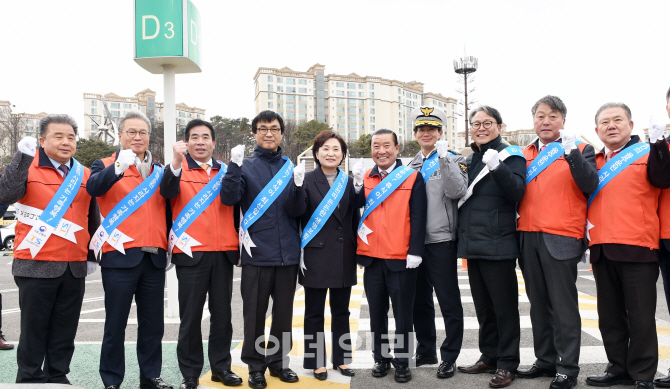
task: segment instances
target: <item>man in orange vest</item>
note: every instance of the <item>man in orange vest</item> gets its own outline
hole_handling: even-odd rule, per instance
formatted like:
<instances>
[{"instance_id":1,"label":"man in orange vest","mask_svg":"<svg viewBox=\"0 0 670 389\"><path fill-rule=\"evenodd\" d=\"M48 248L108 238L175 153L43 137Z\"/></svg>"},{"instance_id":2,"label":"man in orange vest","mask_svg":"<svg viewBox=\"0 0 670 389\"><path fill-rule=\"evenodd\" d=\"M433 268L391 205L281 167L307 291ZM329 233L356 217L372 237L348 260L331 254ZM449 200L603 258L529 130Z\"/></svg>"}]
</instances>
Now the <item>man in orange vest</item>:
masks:
<instances>
[{"instance_id":1,"label":"man in orange vest","mask_svg":"<svg viewBox=\"0 0 670 389\"><path fill-rule=\"evenodd\" d=\"M584 227L586 223L587 195L594 191L598 185L594 148L586 143L576 144L576 134L563 130L567 109L560 98L548 95L536 102L532 109L534 128L538 138L523 150L527 163L526 191L518 206L517 228L520 241L520 260L527 292L531 305L530 311L536 360L530 368L517 370L518 378L554 377L549 389L570 389L576 385L579 372L579 359L581 343L581 322L576 284L577 266L586 248L584 240ZM566 204L565 209L557 208L555 204Z\"/></svg>"},{"instance_id":2,"label":"man in orange vest","mask_svg":"<svg viewBox=\"0 0 670 389\"><path fill-rule=\"evenodd\" d=\"M19 290L19 302L21 310L21 330L17 354L17 383L49 383L70 384L66 376L75 347L74 343L85 289L84 277L96 270L95 258L88 248L90 237L100 223L97 203L85 190L90 171L73 158L76 150L77 123L68 115L50 114L40 121L40 148L36 151L36 140L29 136L18 142L18 151L0 179L0 202L16 206L17 223L12 273Z\"/></svg>"},{"instance_id":3,"label":"man in orange vest","mask_svg":"<svg viewBox=\"0 0 670 389\"><path fill-rule=\"evenodd\" d=\"M670 190L663 190L659 202L660 234L660 269L663 281L666 299L666 303L670 306ZM649 130L650 140L653 134L655 137L662 136L666 127L665 120L651 123ZM654 384L659 387L670 387L670 375L663 377L654 380ZM670 87L666 93L666 110L670 118Z\"/></svg>"},{"instance_id":4,"label":"man in orange vest","mask_svg":"<svg viewBox=\"0 0 670 389\"><path fill-rule=\"evenodd\" d=\"M658 344L655 316L657 298L656 283L659 273L659 220L657 212L660 193L666 173L670 167L670 154L666 140L662 138L662 134L650 134L650 143L640 142L639 136L631 136L633 125L630 109L623 103L608 103L599 108L595 117L597 134L605 146L596 156L600 185L588 200L587 231L598 299L597 307L599 319L599 327L609 363L604 374L588 376L585 383L592 386L635 385L635 389L652 388L658 362Z\"/></svg>"},{"instance_id":5,"label":"man in orange vest","mask_svg":"<svg viewBox=\"0 0 670 389\"><path fill-rule=\"evenodd\" d=\"M185 140L173 144L173 161L165 171L161 184L161 194L169 200L174 221L169 246L172 250L172 263L176 265L176 272L179 283L178 290L180 316L181 320L177 348L178 360L183 379L180 389L197 389L204 362L201 327L203 308L209 294L210 327L208 356L212 374L212 380L230 386L242 384L242 379L232 372L230 349L233 330L231 320L231 303L233 283L233 265L238 264L238 239L234 218L234 207L223 205L219 199L221 182L225 171L220 162L211 158L216 144L214 129L210 123L199 119L189 121L185 129Z\"/></svg>"},{"instance_id":6,"label":"man in orange vest","mask_svg":"<svg viewBox=\"0 0 670 389\"><path fill-rule=\"evenodd\" d=\"M149 119L142 112L130 111L119 121L119 139L122 149L111 156L94 162L91 170L92 174L87 186L88 193L98 199L103 220L91 243L98 255L102 253L100 264L105 295L105 307L106 315L100 364L100 373L104 386L108 389L118 389L123 381L125 372L124 341L128 317L134 297L137 307L137 355L140 372L140 389L169 389L173 388L160 378L162 359L162 340L164 328L164 298L167 240L166 202L158 190L164 167L153 159L148 149L151 126Z\"/></svg>"},{"instance_id":7,"label":"man in orange vest","mask_svg":"<svg viewBox=\"0 0 670 389\"><path fill-rule=\"evenodd\" d=\"M417 268L421 263L424 249L427 211L425 185L422 176L413 169L403 166L398 157L399 147L396 134L389 129L381 129L372 134L371 145L372 158L376 165L364 175L363 184L366 201L366 207L359 225L357 245L357 262L365 267L364 286L370 312L370 329L373 336L373 355L375 362L371 372L374 377L386 377L391 362L395 368L395 380L400 383L409 382L412 377L409 365L413 350L413 305L416 289ZM391 358L388 338L388 303L390 297L396 322L394 356ZM360 172L354 172L354 177L360 176Z\"/></svg>"}]
</instances>

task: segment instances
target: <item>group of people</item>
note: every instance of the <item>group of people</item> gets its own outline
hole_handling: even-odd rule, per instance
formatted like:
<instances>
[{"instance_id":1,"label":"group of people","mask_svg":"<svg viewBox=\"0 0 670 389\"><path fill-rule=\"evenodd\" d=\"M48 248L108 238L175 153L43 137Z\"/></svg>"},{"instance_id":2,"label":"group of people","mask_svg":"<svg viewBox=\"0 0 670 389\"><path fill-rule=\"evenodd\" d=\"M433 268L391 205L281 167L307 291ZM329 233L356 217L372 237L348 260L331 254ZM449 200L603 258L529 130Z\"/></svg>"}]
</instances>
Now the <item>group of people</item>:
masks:
<instances>
[{"instance_id":1,"label":"group of people","mask_svg":"<svg viewBox=\"0 0 670 389\"><path fill-rule=\"evenodd\" d=\"M364 267L364 288L369 305L374 377L385 377L393 366L395 382L411 381L411 367L438 363L437 378L452 378L456 370L468 374L491 373L490 388L507 387L516 378L553 377L550 389L574 388L578 380L581 326L576 285L577 265L589 247L598 294L599 325L609 363L604 374L586 377L587 385L631 384L638 388L652 388L658 360L655 314L659 262L665 282L670 264L670 190L670 149L663 135L665 125L651 125L648 144L634 135L631 110L623 103L606 103L595 114L596 133L606 147L598 152L564 128L567 109L559 97L545 96L531 108L537 139L523 149L501 139L502 116L496 109L484 105L470 112L472 152L467 158L450 148L442 137L447 115L436 107L419 107L412 112L415 138L422 148L406 167L400 161L397 134L385 128L371 134L372 169L366 170L361 160L352 167L352 178L341 168L347 153L347 141L330 129L315 136L312 151L316 167L311 173L282 155L283 117L265 110L255 117L251 127L257 145L248 158L242 145L232 148L228 165L213 158L216 136L211 124L197 118L186 125L184 139L173 144L173 161L164 168L148 151L151 123L142 112L129 112L119 121L120 150L86 168L75 159L77 126L69 115L47 115L40 123L39 149L34 138L24 137L0 181L0 203L15 204L18 218L12 271L19 289L21 331L17 353L17 383L66 383L84 292L84 278L101 267L106 316L100 361L100 375L105 389L118 389L124 381L124 339L133 297L137 305L137 352L141 389L172 389L161 377L165 270L176 266L180 319L177 353L183 389L196 389L204 364L201 323L206 300L211 314L208 353L213 379L231 387L243 382L231 369L233 266L240 266L244 336L240 359L248 366L250 388L265 388L265 371L287 383L300 378L289 366L296 281L305 288L304 365L319 380L327 379L329 362L339 374L354 377L348 307L358 265ZM480 358L472 365L455 367L463 339L464 320L457 274L457 258L467 258L469 280L479 325ZM518 305L517 258L530 302L536 363L519 370L520 327ZM446 333L438 354L433 293L439 302ZM331 321L330 357L327 352L324 326L327 297ZM388 339L389 299L395 322L395 337ZM265 336L266 315L272 298L270 337ZM655 380L656 385L670 387L670 376ZM670 116L670 89L665 99Z\"/></svg>"}]
</instances>

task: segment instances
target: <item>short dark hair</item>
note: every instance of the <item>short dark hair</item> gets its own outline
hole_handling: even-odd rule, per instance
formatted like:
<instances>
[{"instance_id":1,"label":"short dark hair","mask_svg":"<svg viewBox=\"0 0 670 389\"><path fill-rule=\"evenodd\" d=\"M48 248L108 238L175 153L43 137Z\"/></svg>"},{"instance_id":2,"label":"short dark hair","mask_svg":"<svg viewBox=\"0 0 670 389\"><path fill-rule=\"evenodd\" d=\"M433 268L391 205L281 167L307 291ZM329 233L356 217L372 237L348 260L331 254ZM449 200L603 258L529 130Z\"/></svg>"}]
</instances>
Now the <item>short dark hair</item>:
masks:
<instances>
[{"instance_id":1,"label":"short dark hair","mask_svg":"<svg viewBox=\"0 0 670 389\"><path fill-rule=\"evenodd\" d=\"M371 136L371 143L372 141L372 137L374 137L376 135L393 134L394 143L397 147L398 143L398 139L396 133L389 129L378 129L380 130L376 130Z\"/></svg>"},{"instance_id":2,"label":"short dark hair","mask_svg":"<svg viewBox=\"0 0 670 389\"><path fill-rule=\"evenodd\" d=\"M194 128L195 127L202 126L206 126L210 131L212 140L215 141L215 133L213 127L210 122L199 119L190 120L185 129L185 139L188 140L190 135L190 130Z\"/></svg>"},{"instance_id":3,"label":"short dark hair","mask_svg":"<svg viewBox=\"0 0 670 389\"><path fill-rule=\"evenodd\" d=\"M666 93L666 101L669 101L670 99L670 87Z\"/></svg>"},{"instance_id":4,"label":"short dark hair","mask_svg":"<svg viewBox=\"0 0 670 389\"><path fill-rule=\"evenodd\" d=\"M76 136L78 132L78 127L75 120L70 115L64 114L49 114L41 119L39 124L40 132L40 137L45 138L48 128L49 124L55 123L56 124L63 124L70 125L73 129Z\"/></svg>"},{"instance_id":5,"label":"short dark hair","mask_svg":"<svg viewBox=\"0 0 670 389\"><path fill-rule=\"evenodd\" d=\"M536 111L539 105L544 103L550 107L553 111L560 112L564 120L567 115L567 109L565 105L561 99L557 96L547 95L542 98L536 102L532 109L532 115L535 116Z\"/></svg>"},{"instance_id":6,"label":"short dark hair","mask_svg":"<svg viewBox=\"0 0 670 389\"><path fill-rule=\"evenodd\" d=\"M629 121L633 120L632 119L632 114L630 109L626 104L618 102L612 102L602 105L597 111L595 117L595 124L598 125L598 118L602 111L612 108L619 108L623 109L628 118Z\"/></svg>"},{"instance_id":7,"label":"short dark hair","mask_svg":"<svg viewBox=\"0 0 670 389\"><path fill-rule=\"evenodd\" d=\"M343 160L346 156L347 152L347 146L346 142L343 137L336 132L332 130L322 130L314 139L312 148L312 152L316 165L321 165L317 158L317 153L320 147L324 145L326 141L333 138L338 140L340 144L343 155Z\"/></svg>"},{"instance_id":8,"label":"short dark hair","mask_svg":"<svg viewBox=\"0 0 670 389\"><path fill-rule=\"evenodd\" d=\"M485 105L476 108L471 111L469 117L469 121L471 125L472 121L472 120L476 113L482 111L484 112L495 119L497 124L502 125L503 123L502 118L499 112L499 111L492 107Z\"/></svg>"},{"instance_id":9,"label":"short dark hair","mask_svg":"<svg viewBox=\"0 0 670 389\"><path fill-rule=\"evenodd\" d=\"M261 112L253 119L252 124L252 131L255 135L257 129L256 127L259 122L265 122L270 123L275 120L278 120L281 128L281 133L284 134L284 122L281 116L277 112L266 110Z\"/></svg>"}]
</instances>

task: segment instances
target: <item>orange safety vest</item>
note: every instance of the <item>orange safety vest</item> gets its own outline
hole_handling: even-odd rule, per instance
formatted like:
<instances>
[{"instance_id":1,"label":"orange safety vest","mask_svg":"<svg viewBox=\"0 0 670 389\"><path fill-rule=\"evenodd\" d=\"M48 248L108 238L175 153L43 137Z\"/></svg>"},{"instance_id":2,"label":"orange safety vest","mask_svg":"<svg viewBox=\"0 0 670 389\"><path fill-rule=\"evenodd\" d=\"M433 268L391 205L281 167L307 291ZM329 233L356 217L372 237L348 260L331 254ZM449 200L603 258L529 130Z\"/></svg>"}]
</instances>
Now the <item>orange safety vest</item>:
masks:
<instances>
[{"instance_id":1,"label":"orange safety vest","mask_svg":"<svg viewBox=\"0 0 670 389\"><path fill-rule=\"evenodd\" d=\"M418 173L415 171L390 195L369 214L364 222L373 232L367 236L369 245L364 242L358 236L357 254L377 258L406 260L409 248L411 232L409 205L414 183L417 178ZM364 187L366 198L381 180L381 175L369 176L371 169L364 176Z\"/></svg>"},{"instance_id":2,"label":"orange safety vest","mask_svg":"<svg viewBox=\"0 0 670 389\"><path fill-rule=\"evenodd\" d=\"M651 249L659 249L659 226L658 207L661 190L651 185L648 179L647 172L648 154L639 158L621 172L602 189L593 200L588 211L588 220L594 227L589 230L590 241L589 246L608 243L647 247ZM605 155L602 151L596 154L597 169L600 170L605 164Z\"/></svg>"},{"instance_id":3,"label":"orange safety vest","mask_svg":"<svg viewBox=\"0 0 670 389\"><path fill-rule=\"evenodd\" d=\"M155 247L167 250L167 241L166 206L165 200L160 194L158 190L138 209L124 220L117 228L134 241L124 243L124 249L143 247ZM97 198L102 216L106 217L111 210L132 190L142 183L143 179L136 167L132 164L124 173L122 178L118 181L104 194ZM101 160L106 168L116 162L116 153L111 156ZM102 249L103 253L116 250L105 241ZM162 168L161 164L153 164L151 172L156 168Z\"/></svg>"},{"instance_id":4,"label":"orange safety vest","mask_svg":"<svg viewBox=\"0 0 670 389\"><path fill-rule=\"evenodd\" d=\"M541 232L570 237L580 239L584 237L584 227L586 223L587 207L587 199L578 187L573 178L568 164L563 155L527 184L523 199L519 202L517 211L520 216L517 221L517 231ZM539 153L534 143L524 148L523 152L527 161L527 168L532 163ZM582 153L587 144L582 143L577 146Z\"/></svg>"},{"instance_id":5,"label":"orange safety vest","mask_svg":"<svg viewBox=\"0 0 670 389\"><path fill-rule=\"evenodd\" d=\"M29 249L16 250L33 227L17 220L15 231L15 241L14 258L44 261L75 262L87 260L88 246L90 239L88 228L88 214L91 201L91 197L86 190L86 184L90 174L90 170L84 166L84 173L80 186L75 197L63 217L83 228L75 233L77 244L55 235L50 236L35 258L32 258ZM40 150L38 150L29 168L25 195L17 202L41 210L45 209L64 181L64 179L54 166L39 166Z\"/></svg>"},{"instance_id":6,"label":"orange safety vest","mask_svg":"<svg viewBox=\"0 0 670 389\"><path fill-rule=\"evenodd\" d=\"M238 235L234 223L233 207L222 204L220 200L220 192L213 201L185 231L189 235L202 244L192 247L192 251L230 251L239 249ZM213 178L220 170L212 167L209 176L203 168L190 169L186 157L182 163L179 193L176 197L170 200L173 219L177 217L183 209L197 194L203 188L209 183L210 177ZM176 245L173 249L173 253L184 253Z\"/></svg>"}]
</instances>

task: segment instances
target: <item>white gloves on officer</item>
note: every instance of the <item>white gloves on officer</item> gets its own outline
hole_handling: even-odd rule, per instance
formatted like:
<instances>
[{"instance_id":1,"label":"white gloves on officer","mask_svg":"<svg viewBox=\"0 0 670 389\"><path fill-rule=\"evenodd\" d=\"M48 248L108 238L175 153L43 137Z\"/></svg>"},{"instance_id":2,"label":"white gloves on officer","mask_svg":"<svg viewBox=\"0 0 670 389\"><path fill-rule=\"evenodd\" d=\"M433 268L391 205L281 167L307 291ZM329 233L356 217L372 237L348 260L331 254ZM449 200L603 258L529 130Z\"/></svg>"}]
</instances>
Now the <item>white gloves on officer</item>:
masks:
<instances>
[{"instance_id":1,"label":"white gloves on officer","mask_svg":"<svg viewBox=\"0 0 670 389\"><path fill-rule=\"evenodd\" d=\"M115 165L115 173L117 176L123 173L131 166L135 164L136 154L130 149L126 149L120 151L117 159Z\"/></svg>"},{"instance_id":2,"label":"white gloves on officer","mask_svg":"<svg viewBox=\"0 0 670 389\"><path fill-rule=\"evenodd\" d=\"M89 275L93 274L97 270L97 266L98 266L97 262L87 261L87 275Z\"/></svg>"},{"instance_id":3,"label":"white gloves on officer","mask_svg":"<svg viewBox=\"0 0 670 389\"><path fill-rule=\"evenodd\" d=\"M352 173L354 178L354 182L356 193L358 193L362 187L363 186L365 170L363 160L361 159L353 166L352 171Z\"/></svg>"},{"instance_id":4,"label":"white gloves on officer","mask_svg":"<svg viewBox=\"0 0 670 389\"><path fill-rule=\"evenodd\" d=\"M241 167L243 162L244 156L245 146L243 145L236 145L231 151L231 157L230 162L234 163L240 167Z\"/></svg>"},{"instance_id":5,"label":"white gloves on officer","mask_svg":"<svg viewBox=\"0 0 670 389\"><path fill-rule=\"evenodd\" d=\"M654 143L663 137L665 129L667 124L666 124L665 120L660 120L652 116L650 119L650 123L648 132L649 138L649 143Z\"/></svg>"},{"instance_id":6,"label":"white gloves on officer","mask_svg":"<svg viewBox=\"0 0 670 389\"><path fill-rule=\"evenodd\" d=\"M565 151L565 155L569 155L571 151L576 148L576 135L574 132L567 130L559 130L559 133L562 140L562 146L564 147Z\"/></svg>"},{"instance_id":7,"label":"white gloves on officer","mask_svg":"<svg viewBox=\"0 0 670 389\"><path fill-rule=\"evenodd\" d=\"M29 136L25 136L18 144L18 150L23 153L32 157L36 156L35 155L36 150L37 146L37 140L33 137Z\"/></svg>"},{"instance_id":8,"label":"white gloves on officer","mask_svg":"<svg viewBox=\"0 0 670 389\"><path fill-rule=\"evenodd\" d=\"M418 267L422 262L422 257L408 254L407 256L406 263L406 268L411 269Z\"/></svg>"},{"instance_id":9,"label":"white gloves on officer","mask_svg":"<svg viewBox=\"0 0 670 389\"><path fill-rule=\"evenodd\" d=\"M443 159L447 157L449 152L448 149L448 141L446 140L438 140L435 145L437 150L438 157Z\"/></svg>"},{"instance_id":10,"label":"white gloves on officer","mask_svg":"<svg viewBox=\"0 0 670 389\"><path fill-rule=\"evenodd\" d=\"M490 172L494 170L498 167L499 163L499 156L498 151L493 149L488 149L484 155L483 154L482 160L486 165Z\"/></svg>"},{"instance_id":11,"label":"white gloves on officer","mask_svg":"<svg viewBox=\"0 0 670 389\"><path fill-rule=\"evenodd\" d=\"M305 173L305 161L303 160L298 166L294 167L293 173L294 183L296 187L302 187L304 181Z\"/></svg>"}]
</instances>

